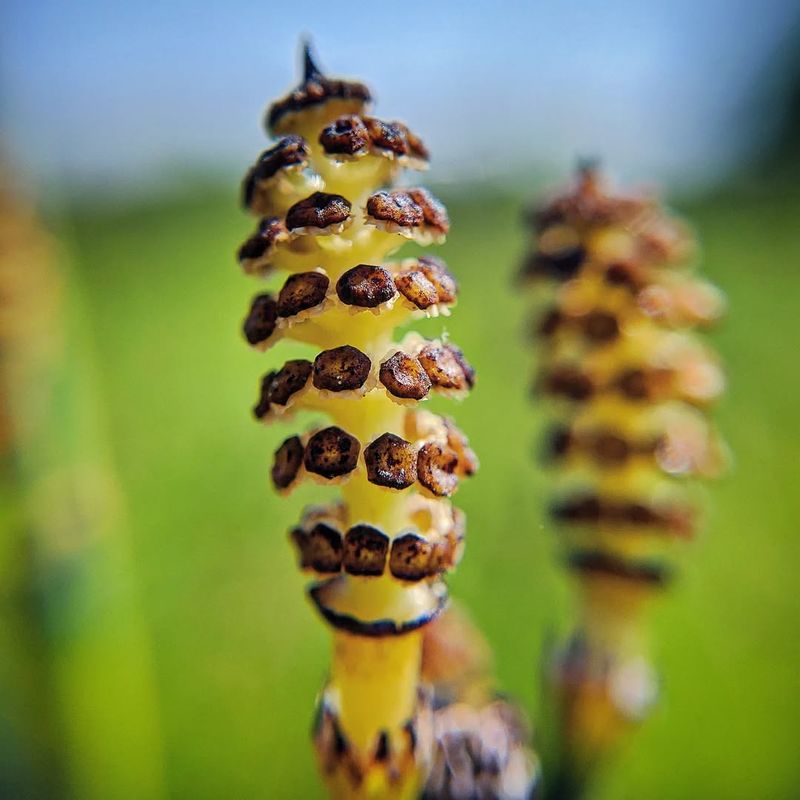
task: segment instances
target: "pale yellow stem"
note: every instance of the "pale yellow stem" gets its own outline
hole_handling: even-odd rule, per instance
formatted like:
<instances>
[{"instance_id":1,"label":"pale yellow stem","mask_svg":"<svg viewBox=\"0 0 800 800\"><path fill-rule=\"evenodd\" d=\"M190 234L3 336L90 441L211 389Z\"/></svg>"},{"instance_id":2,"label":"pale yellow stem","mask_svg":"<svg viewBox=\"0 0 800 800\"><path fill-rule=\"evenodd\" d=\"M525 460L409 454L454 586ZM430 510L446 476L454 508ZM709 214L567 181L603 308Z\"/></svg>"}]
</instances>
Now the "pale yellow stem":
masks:
<instances>
[{"instance_id":1,"label":"pale yellow stem","mask_svg":"<svg viewBox=\"0 0 800 800\"><path fill-rule=\"evenodd\" d=\"M340 721L352 744L364 751L375 744L376 732L401 728L412 718L416 705L421 649L421 632L415 631L399 636L385 637L365 637L337 631L333 635L333 657L330 690L339 705Z\"/></svg>"}]
</instances>

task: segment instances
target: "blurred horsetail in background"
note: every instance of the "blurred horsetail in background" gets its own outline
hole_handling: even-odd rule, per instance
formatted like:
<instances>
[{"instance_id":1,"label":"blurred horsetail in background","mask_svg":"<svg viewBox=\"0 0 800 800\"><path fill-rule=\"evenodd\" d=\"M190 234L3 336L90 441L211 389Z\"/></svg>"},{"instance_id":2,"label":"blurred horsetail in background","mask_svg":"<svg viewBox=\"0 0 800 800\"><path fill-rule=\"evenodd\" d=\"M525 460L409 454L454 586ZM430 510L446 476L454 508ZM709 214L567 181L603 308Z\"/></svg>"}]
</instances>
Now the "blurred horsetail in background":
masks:
<instances>
[{"instance_id":1,"label":"blurred horsetail in background","mask_svg":"<svg viewBox=\"0 0 800 800\"><path fill-rule=\"evenodd\" d=\"M99 406L94 393L90 345L79 293L67 266L64 249L41 226L32 207L5 170L0 175L0 439L2 447L0 565L0 793L4 797L158 798L164 795L157 709L146 631L131 570L129 546L115 477L107 456Z\"/></svg>"},{"instance_id":2,"label":"blurred horsetail in background","mask_svg":"<svg viewBox=\"0 0 800 800\"><path fill-rule=\"evenodd\" d=\"M544 437L543 458L552 469L553 495L549 513L559 527L559 544L580 596L577 626L549 667L557 754L547 777L549 794L562 799L583 796L596 768L620 744L623 734L646 715L657 691L647 643L651 600L672 578L675 543L696 536L700 503L681 478L717 476L726 462L725 449L707 415L707 408L717 400L726 385L717 357L692 331L716 323L725 305L720 291L691 274L694 244L686 226L663 211L652 197L615 195L607 190L595 164L580 167L575 187L539 207L531 216L535 244L522 269L521 279L538 290L534 333L539 345L537 394L548 399L556 419Z\"/></svg>"}]
</instances>

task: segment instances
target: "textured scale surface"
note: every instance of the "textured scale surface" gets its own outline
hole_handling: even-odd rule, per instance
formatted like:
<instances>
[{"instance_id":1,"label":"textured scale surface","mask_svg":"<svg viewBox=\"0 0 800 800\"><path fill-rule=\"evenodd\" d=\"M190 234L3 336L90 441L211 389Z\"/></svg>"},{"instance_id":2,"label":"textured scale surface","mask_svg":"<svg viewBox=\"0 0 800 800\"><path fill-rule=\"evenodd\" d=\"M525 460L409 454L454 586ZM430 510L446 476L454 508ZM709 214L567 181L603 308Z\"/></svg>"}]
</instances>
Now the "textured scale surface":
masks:
<instances>
[{"instance_id":1,"label":"textured scale surface","mask_svg":"<svg viewBox=\"0 0 800 800\"><path fill-rule=\"evenodd\" d=\"M300 568L313 579L308 596L334 632L334 656L330 682L323 694L314 736L322 770L334 797L415 797L429 758L431 743L430 705L419 687L420 629L442 612L448 596L441 575L456 565L464 548L464 520L448 499L478 465L465 437L451 421L422 409L419 405L435 393L462 398L473 386L475 373L458 347L445 340L427 341L414 332L397 341L395 329L413 319L450 314L458 286L444 263L430 255L399 259L395 252L408 241L423 245L442 242L450 227L445 208L425 189L392 187L401 170L425 168L429 156L421 140L402 123L382 121L368 114L369 91L363 84L324 77L307 55L304 82L266 112L268 132L278 138L247 173L242 192L243 205L258 219L255 230L239 248L238 258L244 272L267 280L269 289L255 296L242 326L249 345L265 352L284 339L308 345L308 356L270 367L262 379L253 415L262 423L291 422L296 411L313 412L315 425L290 434L275 452L270 475L277 491L287 493L306 480L341 487L340 501L310 508L290 534Z\"/></svg>"}]
</instances>

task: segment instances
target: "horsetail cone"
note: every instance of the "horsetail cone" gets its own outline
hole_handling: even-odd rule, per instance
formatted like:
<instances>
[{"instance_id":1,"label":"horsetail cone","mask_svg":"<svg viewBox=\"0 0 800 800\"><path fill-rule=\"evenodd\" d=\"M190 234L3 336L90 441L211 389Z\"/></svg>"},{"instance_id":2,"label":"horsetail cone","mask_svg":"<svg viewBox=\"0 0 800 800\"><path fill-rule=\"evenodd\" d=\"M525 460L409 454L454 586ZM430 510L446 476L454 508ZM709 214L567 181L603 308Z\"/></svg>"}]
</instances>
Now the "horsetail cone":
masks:
<instances>
[{"instance_id":1,"label":"horsetail cone","mask_svg":"<svg viewBox=\"0 0 800 800\"><path fill-rule=\"evenodd\" d=\"M263 376L254 416L267 423L290 419L297 410L316 412L326 420L310 430L289 435L275 453L270 475L277 491L287 493L306 480L341 488L340 501L308 509L290 535L301 569L313 577L308 595L333 632L333 659L329 682L322 694L314 738L322 770L335 797L411 797L418 789L430 755L430 710L419 682L421 629L444 609L447 593L441 576L458 562L463 548L464 520L448 499L478 465L465 437L450 420L421 409L419 404L434 394L461 397L473 387L475 373L457 346L445 340L429 341L412 332L396 342L395 329L411 320L448 314L457 296L457 284L442 261L429 255L391 260L391 256L408 241L424 246L443 241L450 225L444 208L425 188L392 188L400 171L425 169L429 155L421 140L403 124L369 116L370 92L362 83L323 76L306 47L303 83L268 109L265 127L279 140L250 169L243 184L243 204L260 219L255 232L239 249L239 262L248 274L267 278L283 273L282 287L256 295L243 325L250 345L264 351L284 338L310 346L309 357L291 360Z\"/></svg>"},{"instance_id":2,"label":"horsetail cone","mask_svg":"<svg viewBox=\"0 0 800 800\"><path fill-rule=\"evenodd\" d=\"M724 389L724 378L717 358L695 333L717 320L725 306L720 291L695 276L689 267L695 246L687 228L650 197L614 195L607 192L595 167L582 166L574 189L542 206L531 217L535 243L521 270L537 299L534 335L540 352L535 391L547 400L555 420L545 437L543 456L553 473L552 517L557 524L565 559L580 588L581 621L572 640L556 662L555 677L561 692L567 733L588 758L616 738L616 732L643 714L655 692L646 654L644 613L650 598L662 590L673 572L674 541L690 538L698 527L699 502L690 478L714 476L725 464L725 450L706 412Z\"/></svg>"},{"instance_id":3,"label":"horsetail cone","mask_svg":"<svg viewBox=\"0 0 800 800\"><path fill-rule=\"evenodd\" d=\"M423 800L530 800L539 784L539 762L529 746L530 732L525 715L514 703L498 694L493 676L491 655L488 643L466 614L457 607L451 607L425 629L423 641L422 675L433 691L434 758L433 765L422 794Z\"/></svg>"}]
</instances>

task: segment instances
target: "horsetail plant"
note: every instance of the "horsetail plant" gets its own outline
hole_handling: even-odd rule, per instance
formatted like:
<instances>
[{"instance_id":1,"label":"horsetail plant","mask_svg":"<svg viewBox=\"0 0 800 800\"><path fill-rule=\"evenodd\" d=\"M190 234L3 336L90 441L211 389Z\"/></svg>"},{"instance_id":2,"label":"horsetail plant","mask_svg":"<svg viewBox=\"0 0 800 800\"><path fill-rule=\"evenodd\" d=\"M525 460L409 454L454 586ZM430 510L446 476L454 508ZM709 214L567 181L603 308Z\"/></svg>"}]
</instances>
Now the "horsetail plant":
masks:
<instances>
[{"instance_id":1,"label":"horsetail plant","mask_svg":"<svg viewBox=\"0 0 800 800\"><path fill-rule=\"evenodd\" d=\"M725 462L725 450L705 412L724 389L724 378L716 357L692 331L716 321L724 306L719 290L693 276L688 266L694 247L689 231L651 198L608 194L594 165L582 165L575 188L538 209L531 217L535 244L522 269L522 278L537 290L535 337L539 343L538 393L548 399L555 421L546 437L544 456L553 471L553 500L550 512L558 526L567 565L576 578L579 591L579 621L567 645L556 655L549 674L559 723L558 770L548 776L552 797L578 797L593 768L647 711L657 692L648 656L646 612L650 599L660 592L673 573L674 541L690 538L697 527L698 497L682 478L715 476Z\"/></svg>"},{"instance_id":2,"label":"horsetail plant","mask_svg":"<svg viewBox=\"0 0 800 800\"><path fill-rule=\"evenodd\" d=\"M390 262L386 259L408 241L424 246L443 241L450 227L445 209L426 189L391 188L401 169L424 170L429 155L421 140L400 122L386 122L366 114L372 97L363 83L329 78L321 73L305 46L302 84L268 108L265 125L278 142L260 156L243 183L243 203L259 220L256 232L240 247L238 259L245 272L258 277L289 273L278 292L257 294L244 323L244 335L253 347L265 351L284 338L313 347L313 358L292 360L264 376L254 415L264 423L287 419L299 410L321 413L330 423L288 437L276 451L271 473L276 490L285 494L307 480L341 487L341 501L308 509L291 534L301 568L314 577L308 595L334 634L330 677L319 704L314 740L322 773L333 797L415 797L428 768L432 746L431 708L420 683L422 628L444 609L447 593L440 576L458 562L463 546L464 520L448 499L478 464L465 438L449 420L418 408L433 393L461 397L471 389L475 374L457 347L445 341L427 341L414 332L395 342L394 329L412 319L448 314L456 299L457 285L442 261L427 255Z\"/></svg>"},{"instance_id":3,"label":"horsetail plant","mask_svg":"<svg viewBox=\"0 0 800 800\"><path fill-rule=\"evenodd\" d=\"M523 713L514 703L498 694L492 672L491 653L487 642L463 610L453 606L425 629L423 641L422 677L432 687L434 702L434 752L433 765L422 796L423 800L530 800L539 786L539 761L527 744L530 738L529 726Z\"/></svg>"}]
</instances>

